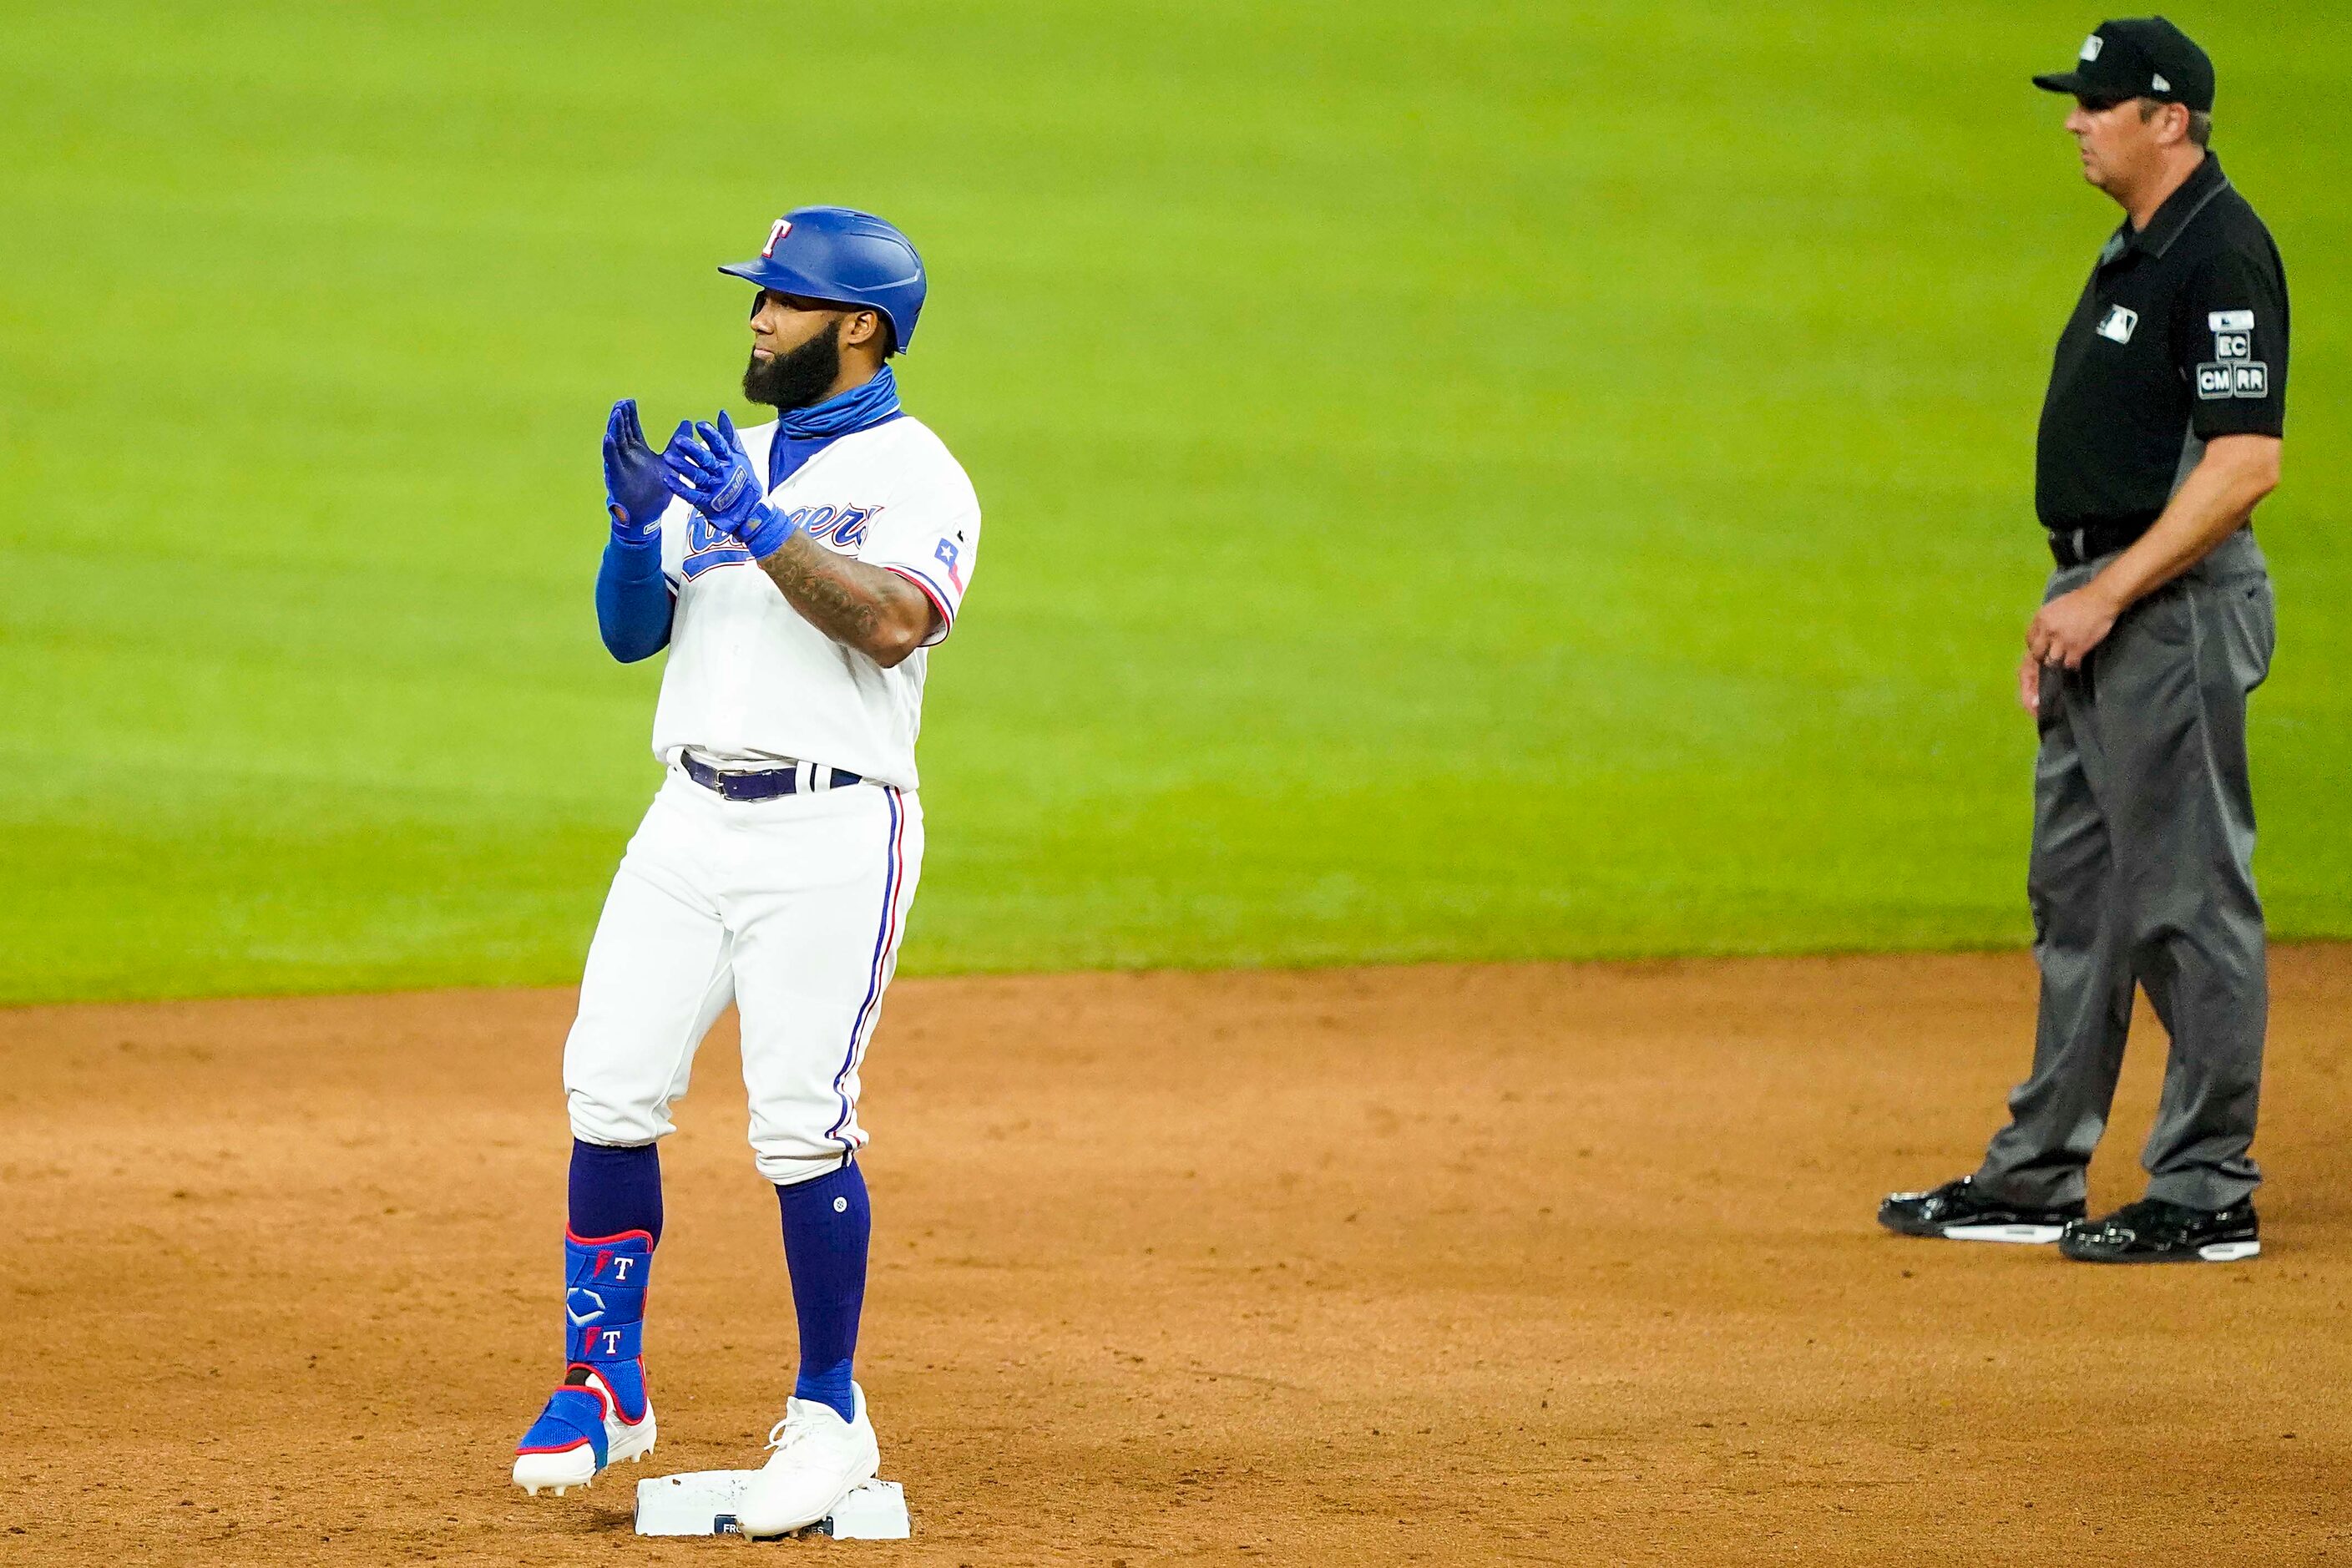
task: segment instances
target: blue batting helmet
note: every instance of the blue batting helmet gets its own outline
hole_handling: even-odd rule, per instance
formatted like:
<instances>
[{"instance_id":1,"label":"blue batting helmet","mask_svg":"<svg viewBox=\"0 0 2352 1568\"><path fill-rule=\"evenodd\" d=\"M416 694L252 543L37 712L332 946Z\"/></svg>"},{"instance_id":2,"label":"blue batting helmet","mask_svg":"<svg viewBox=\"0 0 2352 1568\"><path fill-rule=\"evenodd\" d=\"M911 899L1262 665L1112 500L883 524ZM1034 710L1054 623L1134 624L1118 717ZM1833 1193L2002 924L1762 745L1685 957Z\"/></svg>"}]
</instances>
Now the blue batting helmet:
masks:
<instances>
[{"instance_id":1,"label":"blue batting helmet","mask_svg":"<svg viewBox=\"0 0 2352 1568\"><path fill-rule=\"evenodd\" d=\"M718 269L781 293L875 310L889 322L896 350L909 347L926 293L926 276L919 255L898 229L874 215L835 205L796 208L776 221L759 257Z\"/></svg>"}]
</instances>

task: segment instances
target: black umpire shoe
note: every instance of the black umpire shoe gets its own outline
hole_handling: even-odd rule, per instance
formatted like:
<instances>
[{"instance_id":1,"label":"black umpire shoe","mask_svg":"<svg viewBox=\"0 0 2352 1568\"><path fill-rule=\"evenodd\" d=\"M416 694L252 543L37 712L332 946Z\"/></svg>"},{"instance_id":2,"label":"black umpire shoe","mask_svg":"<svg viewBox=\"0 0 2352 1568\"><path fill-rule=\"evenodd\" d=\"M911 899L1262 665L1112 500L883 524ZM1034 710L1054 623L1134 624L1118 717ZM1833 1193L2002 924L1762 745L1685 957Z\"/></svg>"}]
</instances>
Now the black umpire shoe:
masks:
<instances>
[{"instance_id":1,"label":"black umpire shoe","mask_svg":"<svg viewBox=\"0 0 2352 1568\"><path fill-rule=\"evenodd\" d=\"M1973 1241L2045 1244L2058 1240L2069 1226L2082 1224L2087 1211L2083 1202L2047 1207L2035 1207L1997 1201L1973 1188L1973 1177L1962 1177L1927 1192L1891 1194L1882 1204L1877 1219L1883 1226L1903 1235Z\"/></svg>"},{"instance_id":2,"label":"black umpire shoe","mask_svg":"<svg viewBox=\"0 0 2352 1568\"><path fill-rule=\"evenodd\" d=\"M2074 1260L2113 1263L2231 1262L2252 1258L2261 1253L2257 1217L2250 1199L2215 1211L2197 1208L2146 1197L2096 1221L2079 1220L2068 1227L2059 1245L2063 1255Z\"/></svg>"}]
</instances>

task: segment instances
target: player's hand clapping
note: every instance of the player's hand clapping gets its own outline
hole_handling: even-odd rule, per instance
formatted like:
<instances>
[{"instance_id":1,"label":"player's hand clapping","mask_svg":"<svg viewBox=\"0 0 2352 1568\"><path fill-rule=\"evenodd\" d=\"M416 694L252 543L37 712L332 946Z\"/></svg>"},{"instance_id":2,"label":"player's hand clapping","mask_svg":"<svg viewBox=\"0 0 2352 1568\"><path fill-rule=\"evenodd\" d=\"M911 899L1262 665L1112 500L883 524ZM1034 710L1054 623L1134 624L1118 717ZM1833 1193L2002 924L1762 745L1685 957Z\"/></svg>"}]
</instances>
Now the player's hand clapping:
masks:
<instances>
[{"instance_id":1,"label":"player's hand clapping","mask_svg":"<svg viewBox=\"0 0 2352 1568\"><path fill-rule=\"evenodd\" d=\"M659 520L669 500L669 491L662 480L662 458L652 450L642 433L635 399L623 399L613 405L603 443L603 460L609 510L614 534L627 543L643 543L657 534Z\"/></svg>"},{"instance_id":2,"label":"player's hand clapping","mask_svg":"<svg viewBox=\"0 0 2352 1568\"><path fill-rule=\"evenodd\" d=\"M765 487L728 414L722 410L716 423L682 421L661 459L663 482L672 492L688 500L715 526L741 542L758 560L766 558L787 542L795 526L766 504Z\"/></svg>"}]
</instances>

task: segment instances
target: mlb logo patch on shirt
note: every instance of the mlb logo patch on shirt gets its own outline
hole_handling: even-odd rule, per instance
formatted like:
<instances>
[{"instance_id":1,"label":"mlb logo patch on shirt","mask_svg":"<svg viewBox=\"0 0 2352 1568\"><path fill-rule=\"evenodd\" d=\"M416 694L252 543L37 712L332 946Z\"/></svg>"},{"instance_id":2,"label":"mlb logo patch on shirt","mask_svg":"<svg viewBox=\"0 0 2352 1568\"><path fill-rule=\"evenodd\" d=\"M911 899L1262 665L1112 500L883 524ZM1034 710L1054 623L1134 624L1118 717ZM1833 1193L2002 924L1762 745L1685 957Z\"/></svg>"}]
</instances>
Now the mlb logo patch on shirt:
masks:
<instances>
[{"instance_id":1,"label":"mlb logo patch on shirt","mask_svg":"<svg viewBox=\"0 0 2352 1568\"><path fill-rule=\"evenodd\" d=\"M2097 335L2120 344L2129 343L2139 317L2136 311L2118 304L2111 306L2095 330Z\"/></svg>"},{"instance_id":2,"label":"mlb logo patch on shirt","mask_svg":"<svg viewBox=\"0 0 2352 1568\"><path fill-rule=\"evenodd\" d=\"M2221 310L2209 312L2209 329L2214 332L2250 332L2254 327L2254 312L2250 310Z\"/></svg>"}]
</instances>

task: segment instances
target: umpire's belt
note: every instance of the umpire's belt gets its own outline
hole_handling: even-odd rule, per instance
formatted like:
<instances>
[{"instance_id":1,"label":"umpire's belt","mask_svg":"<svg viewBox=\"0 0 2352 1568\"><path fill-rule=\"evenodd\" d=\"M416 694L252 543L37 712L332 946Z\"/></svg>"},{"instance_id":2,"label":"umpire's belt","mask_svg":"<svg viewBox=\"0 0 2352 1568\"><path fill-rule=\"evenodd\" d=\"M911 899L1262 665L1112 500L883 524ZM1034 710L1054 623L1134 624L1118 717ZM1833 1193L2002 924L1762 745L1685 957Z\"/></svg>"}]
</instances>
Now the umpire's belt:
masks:
<instances>
[{"instance_id":1,"label":"umpire's belt","mask_svg":"<svg viewBox=\"0 0 2352 1568\"><path fill-rule=\"evenodd\" d=\"M2049 546L2056 564L2062 568L2075 567L2128 547L2146 532L2151 521L2102 521L2074 529L2047 531Z\"/></svg>"},{"instance_id":2,"label":"umpire's belt","mask_svg":"<svg viewBox=\"0 0 2352 1568\"><path fill-rule=\"evenodd\" d=\"M863 782L862 776L845 770L804 762L768 771L721 771L698 760L689 752L680 752L679 766L692 781L730 801L749 802L850 786Z\"/></svg>"}]
</instances>

